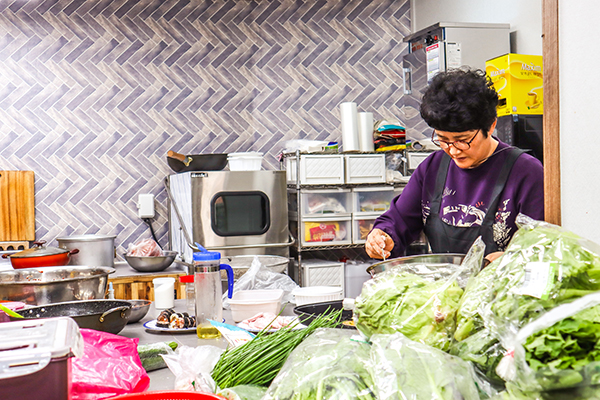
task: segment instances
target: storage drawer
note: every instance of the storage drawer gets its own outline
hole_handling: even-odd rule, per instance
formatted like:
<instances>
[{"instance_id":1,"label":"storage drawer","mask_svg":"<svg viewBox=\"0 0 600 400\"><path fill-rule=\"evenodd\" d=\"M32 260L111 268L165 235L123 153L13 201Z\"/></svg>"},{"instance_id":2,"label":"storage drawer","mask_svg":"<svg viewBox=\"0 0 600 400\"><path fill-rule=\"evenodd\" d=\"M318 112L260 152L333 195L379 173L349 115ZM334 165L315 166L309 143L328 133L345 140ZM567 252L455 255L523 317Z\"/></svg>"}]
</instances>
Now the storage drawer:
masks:
<instances>
[{"instance_id":1,"label":"storage drawer","mask_svg":"<svg viewBox=\"0 0 600 400\"><path fill-rule=\"evenodd\" d=\"M372 213L370 214L363 214L359 216L353 214L352 221L352 243L357 244L365 243L368 235L371 230L376 219L381 213Z\"/></svg>"},{"instance_id":2,"label":"storage drawer","mask_svg":"<svg viewBox=\"0 0 600 400\"><path fill-rule=\"evenodd\" d=\"M313 286L334 286L344 289L345 279L345 263L324 260L310 259L302 260L301 265L302 287Z\"/></svg>"},{"instance_id":3,"label":"storage drawer","mask_svg":"<svg viewBox=\"0 0 600 400\"><path fill-rule=\"evenodd\" d=\"M351 216L346 217L326 218L302 218L299 235L302 246L311 246L340 245L351 244Z\"/></svg>"},{"instance_id":4,"label":"storage drawer","mask_svg":"<svg viewBox=\"0 0 600 400\"><path fill-rule=\"evenodd\" d=\"M302 189L300 193L301 201L301 214L304 216L316 216L314 217L326 216L329 218L340 216L350 216L352 210L351 193L350 189L324 189L320 190ZM288 192L288 204L290 213L298 213L297 191L293 190Z\"/></svg>"},{"instance_id":5,"label":"storage drawer","mask_svg":"<svg viewBox=\"0 0 600 400\"><path fill-rule=\"evenodd\" d=\"M381 153L382 154L348 154L344 155L345 159L346 169L345 179L346 183L386 183L385 154Z\"/></svg>"},{"instance_id":6,"label":"storage drawer","mask_svg":"<svg viewBox=\"0 0 600 400\"><path fill-rule=\"evenodd\" d=\"M310 185L311 184L344 184L344 162L343 155L337 154L323 154L321 155L300 155L300 176L299 178L300 184ZM297 157L290 157L286 159L286 175L288 184L296 184L297 178Z\"/></svg>"},{"instance_id":7,"label":"storage drawer","mask_svg":"<svg viewBox=\"0 0 600 400\"><path fill-rule=\"evenodd\" d=\"M353 206L353 213L371 213L375 212L380 213L387 211L389 209L392 199L398 194L392 186L387 186L383 187L352 188Z\"/></svg>"}]
</instances>

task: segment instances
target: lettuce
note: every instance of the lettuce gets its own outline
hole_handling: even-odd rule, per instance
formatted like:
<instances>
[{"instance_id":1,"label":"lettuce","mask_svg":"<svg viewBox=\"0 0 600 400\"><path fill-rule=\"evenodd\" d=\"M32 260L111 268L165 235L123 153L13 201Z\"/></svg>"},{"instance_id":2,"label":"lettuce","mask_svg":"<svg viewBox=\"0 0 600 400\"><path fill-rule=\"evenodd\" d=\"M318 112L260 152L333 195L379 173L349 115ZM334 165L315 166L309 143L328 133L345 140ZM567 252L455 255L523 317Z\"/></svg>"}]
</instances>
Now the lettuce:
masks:
<instances>
[{"instance_id":1,"label":"lettuce","mask_svg":"<svg viewBox=\"0 0 600 400\"><path fill-rule=\"evenodd\" d=\"M364 284L361 294L356 298L354 313L357 328L369 338L374 334L390 334L396 332L400 332L410 339L444 350L449 349L455 326L456 311L463 291L458 285L455 279L430 281L418 275L398 269L393 269L378 274L371 280Z\"/></svg>"}]
</instances>

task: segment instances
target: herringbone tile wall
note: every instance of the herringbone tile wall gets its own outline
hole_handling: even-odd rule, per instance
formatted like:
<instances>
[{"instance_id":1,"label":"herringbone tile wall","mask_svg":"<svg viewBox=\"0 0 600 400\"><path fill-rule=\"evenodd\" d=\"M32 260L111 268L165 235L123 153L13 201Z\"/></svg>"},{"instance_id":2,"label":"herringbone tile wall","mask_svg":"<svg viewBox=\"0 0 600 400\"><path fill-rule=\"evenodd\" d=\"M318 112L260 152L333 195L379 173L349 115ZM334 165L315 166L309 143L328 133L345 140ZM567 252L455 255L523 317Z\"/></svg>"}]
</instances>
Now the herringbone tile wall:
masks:
<instances>
[{"instance_id":1,"label":"herringbone tile wall","mask_svg":"<svg viewBox=\"0 0 600 400\"><path fill-rule=\"evenodd\" d=\"M279 169L277 158L286 140L301 138L340 141L339 104L344 101L356 101L360 111L373 111L375 118L400 116L401 57L407 50L402 38L409 33L409 0L14 0L0 0L0 168L36 171L36 237L56 246L55 237L75 234L96 233L117 235L116 243L121 247L151 233L137 216L137 195L144 192L156 195L157 217L152 223L162 244L167 244L167 201L162 179L172 172L166 164L166 152L171 149L189 154L217 152L260 151L266 154L263 168Z\"/></svg>"}]
</instances>

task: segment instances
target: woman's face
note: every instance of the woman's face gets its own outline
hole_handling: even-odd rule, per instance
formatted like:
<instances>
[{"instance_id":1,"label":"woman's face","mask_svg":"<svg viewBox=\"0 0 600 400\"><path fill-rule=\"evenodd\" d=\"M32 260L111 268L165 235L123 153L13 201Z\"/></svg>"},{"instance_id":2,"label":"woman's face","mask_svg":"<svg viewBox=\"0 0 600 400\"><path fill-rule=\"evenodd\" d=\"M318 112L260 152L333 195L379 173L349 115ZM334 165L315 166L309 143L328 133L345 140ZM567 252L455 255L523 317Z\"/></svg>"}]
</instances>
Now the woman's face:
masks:
<instances>
[{"instance_id":1,"label":"woman's face","mask_svg":"<svg viewBox=\"0 0 600 400\"><path fill-rule=\"evenodd\" d=\"M438 140L443 150L449 155L459 168L464 169L475 168L485 161L493 152L498 142L489 134L486 138L481 130L472 130L461 132L447 132L435 130L433 138ZM489 132L493 132L494 125ZM455 142L459 143L453 144Z\"/></svg>"}]
</instances>

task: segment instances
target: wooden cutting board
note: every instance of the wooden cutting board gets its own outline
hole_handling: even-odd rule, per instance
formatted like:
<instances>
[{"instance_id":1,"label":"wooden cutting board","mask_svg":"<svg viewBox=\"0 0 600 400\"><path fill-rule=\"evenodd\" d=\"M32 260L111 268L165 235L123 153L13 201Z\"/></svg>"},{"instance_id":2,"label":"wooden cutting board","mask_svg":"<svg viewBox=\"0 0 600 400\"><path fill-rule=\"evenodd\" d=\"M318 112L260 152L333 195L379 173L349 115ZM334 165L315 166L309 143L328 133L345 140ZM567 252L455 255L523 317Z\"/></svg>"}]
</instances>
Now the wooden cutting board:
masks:
<instances>
[{"instance_id":1,"label":"wooden cutting board","mask_svg":"<svg viewBox=\"0 0 600 400\"><path fill-rule=\"evenodd\" d=\"M0 171L0 242L15 241L31 241L35 240L35 211L34 188L34 171Z\"/></svg>"}]
</instances>

